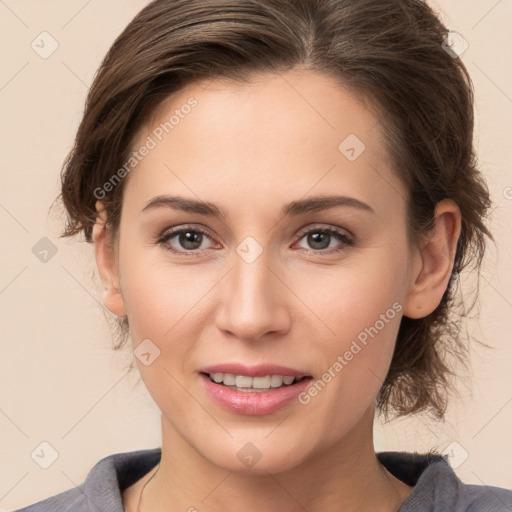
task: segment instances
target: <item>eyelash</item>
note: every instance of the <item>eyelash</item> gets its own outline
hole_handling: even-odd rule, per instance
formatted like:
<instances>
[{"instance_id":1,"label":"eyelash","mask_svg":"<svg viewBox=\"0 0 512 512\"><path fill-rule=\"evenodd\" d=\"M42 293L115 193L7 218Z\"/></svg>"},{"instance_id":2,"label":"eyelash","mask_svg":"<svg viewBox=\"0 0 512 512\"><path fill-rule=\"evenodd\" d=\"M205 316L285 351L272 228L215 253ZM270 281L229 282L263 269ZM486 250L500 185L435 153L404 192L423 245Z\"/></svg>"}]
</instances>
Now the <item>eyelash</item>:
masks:
<instances>
[{"instance_id":1,"label":"eyelash","mask_svg":"<svg viewBox=\"0 0 512 512\"><path fill-rule=\"evenodd\" d=\"M315 227L300 232L298 235L298 241L302 240L305 236L314 233L321 233L326 234L335 238L342 243L340 246L326 250L304 249L309 254L327 256L344 251L346 248L354 245L354 240L345 233L333 228L321 228ZM201 256L201 250L179 250L173 249L166 243L170 240L180 234L188 232L199 233L211 238L208 232L202 228L191 226L186 226L168 231L158 237L155 241L156 244L160 244L164 249L175 254L184 255L187 257L197 257Z\"/></svg>"}]
</instances>

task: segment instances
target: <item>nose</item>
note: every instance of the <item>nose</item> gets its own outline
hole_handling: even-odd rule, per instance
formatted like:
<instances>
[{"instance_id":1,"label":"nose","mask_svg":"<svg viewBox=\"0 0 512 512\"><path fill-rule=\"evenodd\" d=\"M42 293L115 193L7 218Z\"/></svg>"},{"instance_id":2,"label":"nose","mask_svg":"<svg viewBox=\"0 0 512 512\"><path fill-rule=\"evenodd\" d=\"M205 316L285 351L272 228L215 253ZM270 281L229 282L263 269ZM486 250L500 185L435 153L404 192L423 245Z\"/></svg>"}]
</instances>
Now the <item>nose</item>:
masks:
<instances>
[{"instance_id":1,"label":"nose","mask_svg":"<svg viewBox=\"0 0 512 512\"><path fill-rule=\"evenodd\" d=\"M287 301L292 294L287 288L279 272L270 267L264 251L255 261L249 263L236 254L234 258L234 266L222 282L221 302L217 311L216 324L219 329L245 341L255 341L274 336L285 334L291 328L291 316Z\"/></svg>"}]
</instances>

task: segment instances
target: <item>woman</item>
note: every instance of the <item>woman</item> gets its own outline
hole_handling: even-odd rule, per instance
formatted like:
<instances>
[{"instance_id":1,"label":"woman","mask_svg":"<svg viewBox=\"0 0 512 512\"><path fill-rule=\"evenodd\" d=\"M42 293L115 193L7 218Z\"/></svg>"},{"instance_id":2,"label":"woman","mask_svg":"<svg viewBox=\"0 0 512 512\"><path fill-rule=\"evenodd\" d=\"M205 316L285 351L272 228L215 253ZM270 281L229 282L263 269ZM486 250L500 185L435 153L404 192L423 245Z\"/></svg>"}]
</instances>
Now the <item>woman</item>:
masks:
<instances>
[{"instance_id":1,"label":"woman","mask_svg":"<svg viewBox=\"0 0 512 512\"><path fill-rule=\"evenodd\" d=\"M448 317L459 272L471 264L479 265L490 233L483 222L491 201L473 156L472 84L442 25L425 2L392 0L264 0L155 0L139 13L112 45L90 89L85 112L62 176L62 199L69 216L63 237L84 232L87 241L94 243L97 266L104 286L104 305L119 318L123 344L130 334L140 375L161 411L162 448L115 454L100 460L80 486L21 510L100 510L138 512L169 510L328 511L511 510L512 492L501 488L463 484L440 453L374 452L374 413L402 416L427 412L440 419L444 416L450 372L445 356L464 347Z\"/></svg>"}]
</instances>

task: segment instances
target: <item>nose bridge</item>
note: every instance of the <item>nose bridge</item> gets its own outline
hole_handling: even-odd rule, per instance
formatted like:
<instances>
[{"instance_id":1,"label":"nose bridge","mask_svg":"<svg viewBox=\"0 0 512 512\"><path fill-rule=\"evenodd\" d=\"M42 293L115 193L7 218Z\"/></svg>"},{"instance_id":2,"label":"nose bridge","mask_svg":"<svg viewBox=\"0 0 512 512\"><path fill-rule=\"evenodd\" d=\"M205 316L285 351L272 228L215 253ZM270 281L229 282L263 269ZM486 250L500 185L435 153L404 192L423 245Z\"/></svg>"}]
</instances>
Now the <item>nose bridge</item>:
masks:
<instances>
[{"instance_id":1,"label":"nose bridge","mask_svg":"<svg viewBox=\"0 0 512 512\"><path fill-rule=\"evenodd\" d=\"M230 331L238 337L250 340L255 340L272 331L284 332L289 327L289 319L284 302L283 291L278 288L282 285L270 269L271 263L271 255L270 250L264 250L255 240L248 237L237 247L232 269L225 284L226 288L223 297L222 311L218 323L219 328Z\"/></svg>"},{"instance_id":2,"label":"nose bridge","mask_svg":"<svg viewBox=\"0 0 512 512\"><path fill-rule=\"evenodd\" d=\"M255 249L246 243L240 245L237 251L237 257L235 260L235 265L233 277L235 292L241 302L248 302L255 305L259 302L263 304L268 304L271 299L270 289L271 285L271 273L268 267L270 258L268 257L269 251L262 251L259 255L254 253ZM249 248L249 251L245 254L242 253Z\"/></svg>"}]
</instances>

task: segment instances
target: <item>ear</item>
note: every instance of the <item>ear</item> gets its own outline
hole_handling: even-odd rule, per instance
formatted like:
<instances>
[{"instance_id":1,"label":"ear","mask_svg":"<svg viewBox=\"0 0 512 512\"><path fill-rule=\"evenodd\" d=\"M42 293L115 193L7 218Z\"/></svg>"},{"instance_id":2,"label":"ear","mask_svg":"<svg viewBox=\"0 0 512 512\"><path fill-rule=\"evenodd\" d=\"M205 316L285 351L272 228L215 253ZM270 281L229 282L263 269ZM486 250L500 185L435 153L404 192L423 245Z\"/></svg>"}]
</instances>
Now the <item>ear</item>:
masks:
<instances>
[{"instance_id":1,"label":"ear","mask_svg":"<svg viewBox=\"0 0 512 512\"><path fill-rule=\"evenodd\" d=\"M419 318L427 316L437 308L447 287L453 267L457 244L461 228L461 214L457 205L452 199L445 199L436 204L435 217L435 226L415 254L415 259L411 276L412 281L404 305L403 314L410 318Z\"/></svg>"},{"instance_id":2,"label":"ear","mask_svg":"<svg viewBox=\"0 0 512 512\"><path fill-rule=\"evenodd\" d=\"M119 283L119 279L114 248L111 244L110 236L105 224L107 220L105 206L101 201L97 201L95 206L98 213L93 229L93 238L96 262L103 285L103 301L106 308L115 315L119 317L126 316L126 311Z\"/></svg>"}]
</instances>

